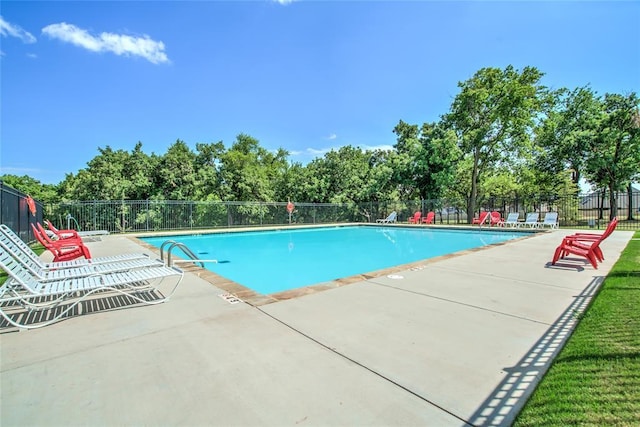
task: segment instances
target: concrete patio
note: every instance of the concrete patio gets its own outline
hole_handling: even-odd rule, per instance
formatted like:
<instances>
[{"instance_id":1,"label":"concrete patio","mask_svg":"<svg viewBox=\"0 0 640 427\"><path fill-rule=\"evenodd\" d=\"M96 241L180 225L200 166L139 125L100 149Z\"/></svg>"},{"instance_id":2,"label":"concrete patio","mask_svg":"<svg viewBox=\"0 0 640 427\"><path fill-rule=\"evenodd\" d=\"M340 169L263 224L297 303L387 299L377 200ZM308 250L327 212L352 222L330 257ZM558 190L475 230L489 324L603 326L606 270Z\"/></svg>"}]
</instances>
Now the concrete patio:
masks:
<instances>
[{"instance_id":1,"label":"concrete patio","mask_svg":"<svg viewBox=\"0 0 640 427\"><path fill-rule=\"evenodd\" d=\"M358 425L419 426L509 425L573 327L577 314L584 308L634 233L618 230L601 245L607 259L595 270L585 260L571 257L554 266L549 266L554 249L571 230L558 230L456 256L413 264L390 275L365 276L353 283L298 297L255 306L244 302L232 304L219 296L227 291L199 269L190 269L175 295L166 304L98 310L29 332L10 328L0 329L0 425L5 426L46 425L97 425L354 426ZM153 252L125 235L110 235L88 244L94 256L131 252Z\"/></svg>"}]
</instances>

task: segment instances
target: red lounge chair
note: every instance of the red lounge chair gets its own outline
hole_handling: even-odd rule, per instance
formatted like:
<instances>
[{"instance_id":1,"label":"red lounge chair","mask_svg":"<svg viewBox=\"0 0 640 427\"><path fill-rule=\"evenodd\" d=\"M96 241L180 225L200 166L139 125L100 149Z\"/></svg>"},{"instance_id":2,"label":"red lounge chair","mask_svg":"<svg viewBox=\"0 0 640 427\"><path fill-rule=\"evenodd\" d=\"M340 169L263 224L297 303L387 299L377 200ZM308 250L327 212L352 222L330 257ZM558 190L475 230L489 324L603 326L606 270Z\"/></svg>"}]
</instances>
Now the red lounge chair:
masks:
<instances>
[{"instance_id":1,"label":"red lounge chair","mask_svg":"<svg viewBox=\"0 0 640 427\"><path fill-rule=\"evenodd\" d=\"M490 226L498 225L503 223L504 222L501 217L501 215L499 212L495 211L492 211L490 215Z\"/></svg>"},{"instance_id":2,"label":"red lounge chair","mask_svg":"<svg viewBox=\"0 0 640 427\"><path fill-rule=\"evenodd\" d=\"M564 257L569 254L577 255L586 258L596 270L598 261L603 261L604 257L599 245L604 240L613 232L617 225L618 220L615 217L610 223L605 231L601 235L590 233L579 233L565 237L561 245L557 247L552 262L553 266L559 259Z\"/></svg>"},{"instance_id":3,"label":"red lounge chair","mask_svg":"<svg viewBox=\"0 0 640 427\"><path fill-rule=\"evenodd\" d=\"M592 241L597 240L601 237L605 238L609 236L615 229L617 225L618 221L617 217L614 217L610 222L605 230L602 234L592 233L577 233L573 235L567 236L566 238L575 240L584 241Z\"/></svg>"},{"instance_id":4,"label":"red lounge chair","mask_svg":"<svg viewBox=\"0 0 640 427\"><path fill-rule=\"evenodd\" d=\"M578 244L570 239L563 239L561 245L556 248L552 262L554 266L559 259L571 254L583 257L587 259L596 270L597 268L598 257L595 252L599 249L599 245L603 239L596 240L590 245L586 245Z\"/></svg>"},{"instance_id":5,"label":"red lounge chair","mask_svg":"<svg viewBox=\"0 0 640 427\"><path fill-rule=\"evenodd\" d=\"M487 222L487 217L488 217L490 213L487 211L485 211L480 213L479 218L475 218L472 220L472 224L476 224L481 225L486 222Z\"/></svg>"},{"instance_id":6,"label":"red lounge chair","mask_svg":"<svg viewBox=\"0 0 640 427\"><path fill-rule=\"evenodd\" d=\"M422 215L420 211L416 211L413 216L408 219L408 223L412 223L416 224L420 223L420 220Z\"/></svg>"},{"instance_id":7,"label":"red lounge chair","mask_svg":"<svg viewBox=\"0 0 640 427\"><path fill-rule=\"evenodd\" d=\"M49 230L54 233L55 237L56 235L58 239L69 239L67 238L81 239L76 230L70 229L60 230L53 226L53 225L49 220L45 220L45 222Z\"/></svg>"},{"instance_id":8,"label":"red lounge chair","mask_svg":"<svg viewBox=\"0 0 640 427\"><path fill-rule=\"evenodd\" d=\"M571 244L580 247L584 249L589 247L591 242L592 243L599 240L602 241L612 234L615 229L617 225L618 221L616 216L608 225L604 232L602 234L590 233L577 233L573 235L567 236L563 239L571 241ZM594 249L594 253L597 259L601 262L605 259L601 249L598 244Z\"/></svg>"},{"instance_id":9,"label":"red lounge chair","mask_svg":"<svg viewBox=\"0 0 640 427\"><path fill-rule=\"evenodd\" d=\"M434 224L435 216L435 212L428 212L426 216L422 218L422 223L427 224Z\"/></svg>"},{"instance_id":10,"label":"red lounge chair","mask_svg":"<svg viewBox=\"0 0 640 427\"><path fill-rule=\"evenodd\" d=\"M65 246L75 246L84 245L80 237L75 237L69 236L63 239L57 237L55 238L50 237L50 236L44 228L38 221L36 224L37 228L41 236L50 243L57 245L64 243Z\"/></svg>"},{"instance_id":11,"label":"red lounge chair","mask_svg":"<svg viewBox=\"0 0 640 427\"><path fill-rule=\"evenodd\" d=\"M77 244L68 240L64 241L52 241L47 237L32 224L30 224L37 240L48 250L52 253L54 257L53 262L66 261L72 260L80 257L84 257L89 260L91 256L89 249L81 242Z\"/></svg>"}]
</instances>

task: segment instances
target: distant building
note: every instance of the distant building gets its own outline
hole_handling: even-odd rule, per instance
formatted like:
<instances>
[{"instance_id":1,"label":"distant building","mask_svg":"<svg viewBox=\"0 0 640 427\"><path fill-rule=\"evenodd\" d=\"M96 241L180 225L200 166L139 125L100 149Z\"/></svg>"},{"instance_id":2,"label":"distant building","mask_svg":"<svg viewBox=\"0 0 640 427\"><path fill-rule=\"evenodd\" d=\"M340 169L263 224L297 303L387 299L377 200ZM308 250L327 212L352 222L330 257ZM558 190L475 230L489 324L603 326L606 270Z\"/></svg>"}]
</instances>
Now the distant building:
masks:
<instances>
[{"instance_id":1,"label":"distant building","mask_svg":"<svg viewBox=\"0 0 640 427\"><path fill-rule=\"evenodd\" d=\"M580 209L603 209L608 210L610 209L609 200L609 194L602 191L597 191L581 196L580 197ZM616 193L617 207L619 211L627 212L629 208L629 195L628 191L624 191ZM634 212L638 212L640 205L640 188L632 184L632 208Z\"/></svg>"}]
</instances>

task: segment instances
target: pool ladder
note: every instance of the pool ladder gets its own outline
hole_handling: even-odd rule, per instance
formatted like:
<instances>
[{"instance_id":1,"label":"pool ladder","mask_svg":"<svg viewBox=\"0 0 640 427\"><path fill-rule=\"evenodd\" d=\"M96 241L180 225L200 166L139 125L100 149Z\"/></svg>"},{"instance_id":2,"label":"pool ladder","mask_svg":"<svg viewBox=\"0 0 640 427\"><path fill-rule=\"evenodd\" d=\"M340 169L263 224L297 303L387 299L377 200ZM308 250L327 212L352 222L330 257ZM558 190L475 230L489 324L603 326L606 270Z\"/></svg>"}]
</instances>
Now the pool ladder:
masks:
<instances>
[{"instance_id":1,"label":"pool ladder","mask_svg":"<svg viewBox=\"0 0 640 427\"><path fill-rule=\"evenodd\" d=\"M218 263L218 260L213 259L211 260L205 260L198 258L196 254L192 251L183 243L172 240L166 240L160 247L160 260L164 262L164 250L165 246L170 245L167 249L167 266L173 266L174 261L172 259L172 250L175 248L179 248L184 254L191 259L179 260L174 262L180 262L200 264L200 266L204 268L204 263Z\"/></svg>"}]
</instances>

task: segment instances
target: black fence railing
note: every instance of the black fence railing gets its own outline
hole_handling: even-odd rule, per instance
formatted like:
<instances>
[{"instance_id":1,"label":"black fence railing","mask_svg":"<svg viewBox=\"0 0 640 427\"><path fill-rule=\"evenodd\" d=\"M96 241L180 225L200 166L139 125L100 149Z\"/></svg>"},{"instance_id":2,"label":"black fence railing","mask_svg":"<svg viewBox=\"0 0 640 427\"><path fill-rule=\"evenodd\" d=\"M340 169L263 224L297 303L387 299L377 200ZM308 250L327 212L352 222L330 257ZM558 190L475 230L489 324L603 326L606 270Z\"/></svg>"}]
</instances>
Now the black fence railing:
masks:
<instances>
[{"instance_id":1,"label":"black fence railing","mask_svg":"<svg viewBox=\"0 0 640 427\"><path fill-rule=\"evenodd\" d=\"M42 222L43 218L43 204L35 200L36 215L32 215L27 202L27 195L7 185L2 181L0 181L0 223L7 225L12 230L18 234L23 241L28 242L35 240L30 225L31 223Z\"/></svg>"},{"instance_id":2,"label":"black fence railing","mask_svg":"<svg viewBox=\"0 0 640 427\"><path fill-rule=\"evenodd\" d=\"M216 202L133 200L113 201L88 201L47 205L45 209L45 216L59 227L83 230L106 230L113 233L238 227L293 224L320 224L350 222L375 222L395 211L399 222L404 222L418 210L424 214L434 211L436 224L459 225L468 224L467 202L458 200L439 199L395 202L370 202L354 204L331 204L294 202L295 207L290 216L287 210L287 202ZM558 212L559 226L566 227L604 229L609 221L610 211L608 195L600 193L577 196L529 196L507 199L490 197L479 201L471 217L477 217L481 211L498 211L505 217L512 212L518 212L523 220L528 212L538 212L542 220L546 212ZM617 215L620 220L618 229L640 229L640 192L616 194Z\"/></svg>"}]
</instances>

